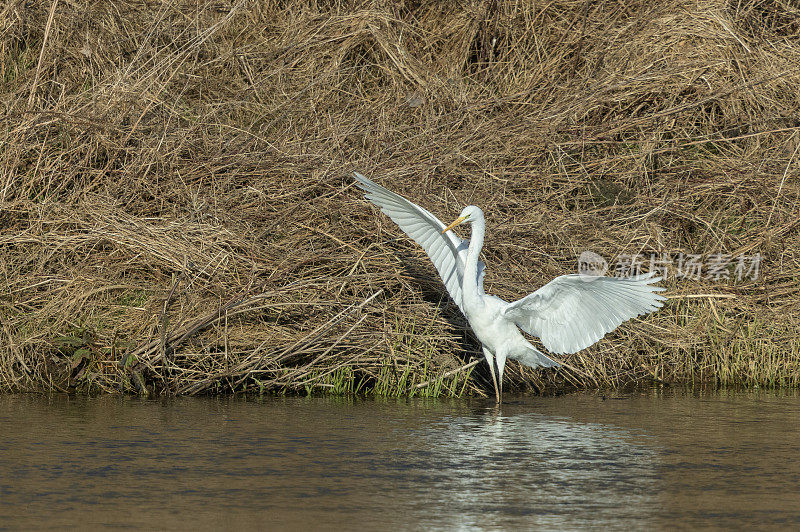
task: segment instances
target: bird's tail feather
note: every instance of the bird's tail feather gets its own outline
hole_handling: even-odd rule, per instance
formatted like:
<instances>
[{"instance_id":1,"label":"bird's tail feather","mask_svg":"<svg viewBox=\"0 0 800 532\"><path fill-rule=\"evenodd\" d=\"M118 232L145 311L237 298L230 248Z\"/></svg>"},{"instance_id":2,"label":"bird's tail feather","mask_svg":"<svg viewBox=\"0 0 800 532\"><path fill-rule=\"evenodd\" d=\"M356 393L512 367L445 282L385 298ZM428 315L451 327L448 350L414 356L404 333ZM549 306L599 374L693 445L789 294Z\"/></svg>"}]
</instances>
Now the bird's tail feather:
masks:
<instances>
[{"instance_id":1,"label":"bird's tail feather","mask_svg":"<svg viewBox=\"0 0 800 532\"><path fill-rule=\"evenodd\" d=\"M512 356L521 363L532 368L547 367L560 367L561 364L537 350L533 345L528 344L525 350Z\"/></svg>"}]
</instances>

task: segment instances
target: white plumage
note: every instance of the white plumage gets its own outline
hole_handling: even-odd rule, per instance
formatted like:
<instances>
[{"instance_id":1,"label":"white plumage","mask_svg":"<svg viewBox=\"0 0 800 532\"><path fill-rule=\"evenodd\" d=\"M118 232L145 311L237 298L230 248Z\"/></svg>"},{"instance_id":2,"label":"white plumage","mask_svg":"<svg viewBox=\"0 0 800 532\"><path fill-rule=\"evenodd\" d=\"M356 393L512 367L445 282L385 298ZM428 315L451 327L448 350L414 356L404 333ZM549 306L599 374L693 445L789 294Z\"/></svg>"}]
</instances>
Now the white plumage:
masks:
<instances>
[{"instance_id":1,"label":"white plumage","mask_svg":"<svg viewBox=\"0 0 800 532\"><path fill-rule=\"evenodd\" d=\"M469 244L469 240L463 240L451 232L441 233L445 228L444 224L430 212L368 179L359 173L354 173L360 187L366 192L365 197L380 208L382 212L388 216L409 236L421 245L432 261L444 283L450 296L459 308L464 311L462 304L462 283ZM477 266L480 273L478 285L478 290L482 293L483 270L486 264L479 260Z\"/></svg>"},{"instance_id":2,"label":"white plumage","mask_svg":"<svg viewBox=\"0 0 800 532\"><path fill-rule=\"evenodd\" d=\"M648 284L661 279L648 274L625 278L617 278L572 274L558 277L531 294L506 306L502 314L514 322L524 331L539 338L547 349L556 354L571 354L590 346L630 318L654 311L661 307L664 298L654 293L664 289Z\"/></svg>"},{"instance_id":3,"label":"white plumage","mask_svg":"<svg viewBox=\"0 0 800 532\"><path fill-rule=\"evenodd\" d=\"M518 328L538 338L547 349L556 354L574 353L593 344L628 319L656 310L661 307L665 298L655 293L664 289L650 284L661 280L649 274L626 278L615 278L575 274L558 277L526 297L511 303L485 293L483 289L484 264L478 257L483 244L485 229L484 213L477 206L466 206L454 223L447 227L430 212L368 179L360 174L354 173L358 186L365 191L365 196L393 220L409 236L421 245L433 262L451 297L465 315L481 343L493 377L497 401L501 401L502 379L506 359L511 358L531 367L549 367L560 365L539 351L523 337ZM471 241L461 239L449 230L464 221L472 225Z\"/></svg>"}]
</instances>

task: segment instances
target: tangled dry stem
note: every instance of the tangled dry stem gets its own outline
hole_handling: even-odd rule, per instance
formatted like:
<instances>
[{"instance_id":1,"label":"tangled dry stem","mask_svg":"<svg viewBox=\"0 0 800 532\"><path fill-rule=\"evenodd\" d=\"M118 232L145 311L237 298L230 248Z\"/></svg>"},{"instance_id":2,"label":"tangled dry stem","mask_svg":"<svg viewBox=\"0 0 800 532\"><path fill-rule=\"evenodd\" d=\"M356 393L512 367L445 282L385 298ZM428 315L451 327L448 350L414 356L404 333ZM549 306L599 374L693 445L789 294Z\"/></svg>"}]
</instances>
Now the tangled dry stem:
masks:
<instances>
[{"instance_id":1,"label":"tangled dry stem","mask_svg":"<svg viewBox=\"0 0 800 532\"><path fill-rule=\"evenodd\" d=\"M573 370L540 373L510 365L511 382L518 387L618 385L641 380L797 385L800 360L798 341L800 98L800 11L786 0L628 2L572 0L548 2L203 1L37 2L9 1L0 15L0 102L4 125L0 134L0 389L88 389L190 393L335 387L331 378L350 378L402 394L442 375L462 377L478 348L421 251L355 191L349 174L357 169L449 219L469 202L486 209L490 233L486 246L487 290L508 299L518 298L555 276L574 271L577 254L589 248L609 259L634 254L762 255L756 279L666 279L671 303L656 315L628 324L595 346L565 359ZM487 383L478 371L459 386L480 394Z\"/></svg>"}]
</instances>

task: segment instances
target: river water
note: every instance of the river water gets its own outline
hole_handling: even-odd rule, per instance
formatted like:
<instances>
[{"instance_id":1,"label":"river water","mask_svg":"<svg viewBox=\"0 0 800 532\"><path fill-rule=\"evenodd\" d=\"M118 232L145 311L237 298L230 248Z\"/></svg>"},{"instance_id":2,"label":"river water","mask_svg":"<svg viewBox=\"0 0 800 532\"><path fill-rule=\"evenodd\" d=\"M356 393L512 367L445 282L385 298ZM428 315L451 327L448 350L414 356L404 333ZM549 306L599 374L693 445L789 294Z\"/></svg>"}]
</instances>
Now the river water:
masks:
<instances>
[{"instance_id":1,"label":"river water","mask_svg":"<svg viewBox=\"0 0 800 532\"><path fill-rule=\"evenodd\" d=\"M553 397L509 397L501 408L486 400L375 400L332 398L184 398L152 401L126 397L0 396L0 529L127 528L192 529L243 527L278 529L424 529L601 528L612 529L685 527L788 528L800 526L800 396L795 392L708 392L646 390L627 394L578 394Z\"/></svg>"}]
</instances>

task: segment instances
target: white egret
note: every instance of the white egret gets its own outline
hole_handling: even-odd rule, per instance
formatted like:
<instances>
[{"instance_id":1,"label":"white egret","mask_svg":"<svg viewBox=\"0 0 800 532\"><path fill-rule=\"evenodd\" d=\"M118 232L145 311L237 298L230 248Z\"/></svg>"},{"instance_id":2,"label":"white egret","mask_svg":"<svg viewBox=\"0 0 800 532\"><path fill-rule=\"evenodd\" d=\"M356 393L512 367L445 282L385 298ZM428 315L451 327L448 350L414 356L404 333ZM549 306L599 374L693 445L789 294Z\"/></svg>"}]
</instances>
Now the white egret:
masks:
<instances>
[{"instance_id":1,"label":"white egret","mask_svg":"<svg viewBox=\"0 0 800 532\"><path fill-rule=\"evenodd\" d=\"M559 363L539 351L520 334L520 329L540 339L545 348L556 354L575 353L595 343L626 320L661 308L665 298L655 293L664 289L650 284L662 279L651 274L622 278L573 274L560 276L520 300L510 303L483 291L484 264L478 258L484 242L485 224L483 210L471 205L464 208L454 222L446 226L430 212L368 179L359 173L354 173L358 186L365 191L365 197L377 206L426 251L439 273L450 296L463 313L481 344L492 375L497 403L501 403L503 371L508 357L530 367L558 367ZM471 240L462 240L450 230L462 223L472 224Z\"/></svg>"}]
</instances>

